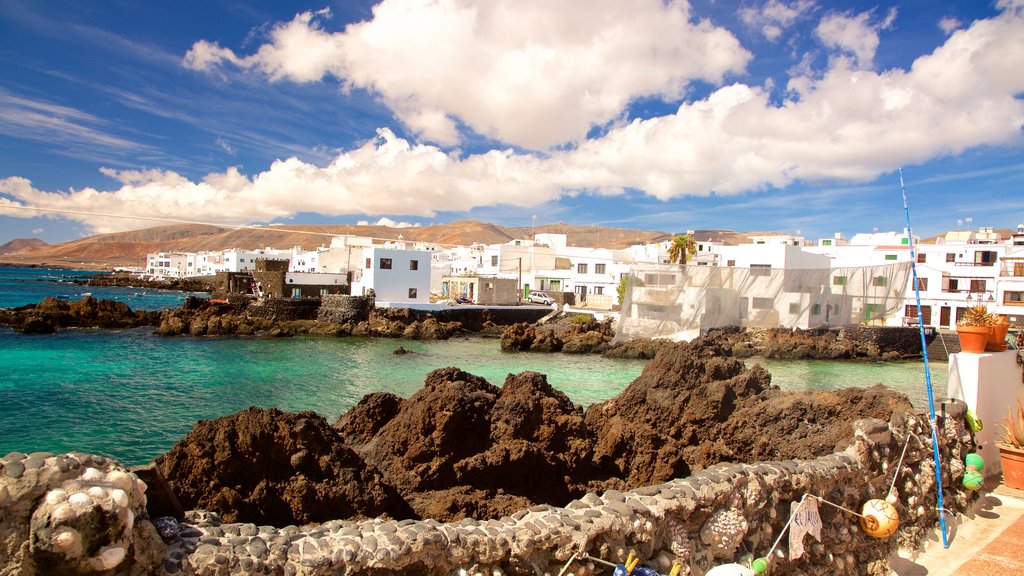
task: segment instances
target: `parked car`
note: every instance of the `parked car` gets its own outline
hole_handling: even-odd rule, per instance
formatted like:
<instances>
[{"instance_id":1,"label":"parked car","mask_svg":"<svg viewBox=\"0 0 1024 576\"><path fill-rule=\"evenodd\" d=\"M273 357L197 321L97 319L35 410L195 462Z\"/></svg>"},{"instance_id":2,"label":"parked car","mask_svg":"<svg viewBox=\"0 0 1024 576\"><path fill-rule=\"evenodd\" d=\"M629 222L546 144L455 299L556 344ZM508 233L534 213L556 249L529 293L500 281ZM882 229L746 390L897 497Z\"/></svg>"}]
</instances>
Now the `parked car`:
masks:
<instances>
[{"instance_id":1,"label":"parked car","mask_svg":"<svg viewBox=\"0 0 1024 576\"><path fill-rule=\"evenodd\" d=\"M527 298L529 302L542 304L545 305L551 305L555 302L553 298L548 295L544 292L538 291L533 291L529 293L528 298Z\"/></svg>"}]
</instances>

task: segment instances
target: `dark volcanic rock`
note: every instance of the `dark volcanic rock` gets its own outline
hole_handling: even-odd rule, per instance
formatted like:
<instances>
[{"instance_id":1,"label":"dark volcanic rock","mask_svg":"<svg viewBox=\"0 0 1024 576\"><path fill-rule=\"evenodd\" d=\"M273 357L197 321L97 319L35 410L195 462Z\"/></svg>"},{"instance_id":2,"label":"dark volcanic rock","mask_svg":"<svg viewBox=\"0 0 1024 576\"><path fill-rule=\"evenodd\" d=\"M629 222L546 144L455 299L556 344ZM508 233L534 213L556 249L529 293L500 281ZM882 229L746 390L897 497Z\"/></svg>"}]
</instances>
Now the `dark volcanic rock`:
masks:
<instances>
[{"instance_id":1,"label":"dark volcanic rock","mask_svg":"<svg viewBox=\"0 0 1024 576\"><path fill-rule=\"evenodd\" d=\"M369 442L380 429L397 415L405 400L390 392L376 392L363 397L358 404L344 414L335 422L334 426L347 444L352 447L359 447Z\"/></svg>"},{"instance_id":2,"label":"dark volcanic rock","mask_svg":"<svg viewBox=\"0 0 1024 576\"><path fill-rule=\"evenodd\" d=\"M623 393L611 400L591 406L586 413L587 426L596 434L595 460L608 474L621 477L631 487L666 481L671 478L688 476L693 464L684 457L688 447L715 440L717 428L731 416L739 400L759 394L770 388L770 375L759 366L747 370L740 360L720 356L696 343L680 344L657 355Z\"/></svg>"},{"instance_id":3,"label":"dark volcanic rock","mask_svg":"<svg viewBox=\"0 0 1024 576\"><path fill-rule=\"evenodd\" d=\"M108 300L99 300L88 296L77 301L67 301L49 297L34 305L28 305L4 312L0 317L0 322L23 332L37 334L52 333L61 328L129 328L141 326L155 325L159 316L158 312L133 311L125 303Z\"/></svg>"},{"instance_id":4,"label":"dark volcanic rock","mask_svg":"<svg viewBox=\"0 0 1024 576\"><path fill-rule=\"evenodd\" d=\"M380 474L343 443L337 432L321 417L313 412L285 413L275 409L260 409L253 407L231 416L197 423L191 432L165 455L157 459L156 464L186 508L199 508L217 511L227 522L251 522L284 525L324 521L332 518L387 516L398 518L415 518L414 513L393 488L384 482Z\"/></svg>"},{"instance_id":5,"label":"dark volcanic rock","mask_svg":"<svg viewBox=\"0 0 1024 576\"><path fill-rule=\"evenodd\" d=\"M542 325L532 325L521 323L510 326L501 333L501 348L505 351L518 351L582 353L600 353L606 351L614 335L614 330L611 321L598 322L588 315L578 314L574 315L563 315Z\"/></svg>"},{"instance_id":6,"label":"dark volcanic rock","mask_svg":"<svg viewBox=\"0 0 1024 576\"><path fill-rule=\"evenodd\" d=\"M451 367L428 374L424 388L399 406L392 398L378 394L366 398L338 421L343 435L361 444L364 458L383 472L388 481L398 487L420 515L450 519L470 515L492 518L507 513L510 507L539 503L563 503L585 491L592 476L592 438L584 425L583 412L562 393L552 388L541 373L526 372L509 376L501 390L478 377ZM365 435L377 425L358 426L365 419L387 421L369 441ZM397 415L389 414L398 405Z\"/></svg>"}]
</instances>

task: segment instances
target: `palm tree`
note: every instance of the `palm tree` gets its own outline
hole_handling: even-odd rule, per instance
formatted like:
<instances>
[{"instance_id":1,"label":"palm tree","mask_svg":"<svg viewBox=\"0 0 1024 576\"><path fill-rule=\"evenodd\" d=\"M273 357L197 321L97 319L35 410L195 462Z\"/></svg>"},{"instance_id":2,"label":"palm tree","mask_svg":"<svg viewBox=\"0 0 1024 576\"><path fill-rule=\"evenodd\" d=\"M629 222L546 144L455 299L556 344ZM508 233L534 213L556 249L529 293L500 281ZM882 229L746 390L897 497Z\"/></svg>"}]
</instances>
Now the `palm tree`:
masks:
<instances>
[{"instance_id":1,"label":"palm tree","mask_svg":"<svg viewBox=\"0 0 1024 576\"><path fill-rule=\"evenodd\" d=\"M682 234L674 237L668 253L670 263L674 263L678 262L681 266L685 266L689 257L697 253L697 244L693 238L687 234Z\"/></svg>"}]
</instances>

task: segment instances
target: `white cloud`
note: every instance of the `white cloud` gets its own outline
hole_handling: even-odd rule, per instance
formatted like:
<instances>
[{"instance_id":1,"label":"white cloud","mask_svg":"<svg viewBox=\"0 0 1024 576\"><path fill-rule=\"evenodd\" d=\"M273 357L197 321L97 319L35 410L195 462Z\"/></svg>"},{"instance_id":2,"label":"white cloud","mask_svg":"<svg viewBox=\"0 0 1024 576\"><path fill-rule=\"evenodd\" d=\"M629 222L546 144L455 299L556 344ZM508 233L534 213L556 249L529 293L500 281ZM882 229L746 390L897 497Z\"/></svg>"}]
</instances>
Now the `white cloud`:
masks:
<instances>
[{"instance_id":1,"label":"white cloud","mask_svg":"<svg viewBox=\"0 0 1024 576\"><path fill-rule=\"evenodd\" d=\"M957 18L953 17L944 17L939 21L938 25L941 30L948 35L952 34L956 30L960 28L963 24Z\"/></svg>"},{"instance_id":2,"label":"white cloud","mask_svg":"<svg viewBox=\"0 0 1024 576\"><path fill-rule=\"evenodd\" d=\"M631 122L608 130L604 136L543 155L518 153L507 150L467 155L401 139L386 129L360 147L341 152L328 166L318 166L292 158L275 162L266 170L249 178L232 168L194 183L174 172L158 170L120 171L104 169L120 186L110 190L41 191L22 178L0 179L0 213L24 217L35 213L1 208L11 202L46 208L241 223L293 216L299 212L432 216L437 211L466 211L491 205L537 206L571 193L617 194L632 188L662 199L686 195L731 194L786 185L794 181L867 181L891 170L986 145L1020 144L1024 119L1024 75L1024 13L1007 11L953 33L943 46L917 59L909 70L870 71L857 68L848 59L836 59L821 78L798 78L788 85L795 97L779 104L762 88L736 84L719 88L706 98L682 104L674 114ZM102 231L128 227L124 222L79 215L75 217Z\"/></svg>"},{"instance_id":3,"label":"white cloud","mask_svg":"<svg viewBox=\"0 0 1024 576\"><path fill-rule=\"evenodd\" d=\"M197 41L184 57L184 66L197 70L214 70L224 63L265 74L271 79L307 83L332 75L348 85L376 91L404 124L427 139L449 146L458 142L457 119L479 133L522 147L541 149L583 139L590 128L616 120L632 99L645 96L680 100L692 79L719 82L728 74L742 72L751 56L731 33L706 21L691 23L688 3L653 0L579 0L555 2L544 0L385 0L373 8L373 20L348 25L343 32L328 32L321 23L326 13L303 13L271 30L268 42L246 57L208 41Z\"/></svg>"},{"instance_id":4,"label":"white cloud","mask_svg":"<svg viewBox=\"0 0 1024 576\"><path fill-rule=\"evenodd\" d=\"M816 3L812 0L798 0L788 3L778 0L770 0L759 7L744 7L739 12L740 18L746 25L757 30L769 40L775 42L785 30L794 24L799 17L814 9Z\"/></svg>"},{"instance_id":5,"label":"white cloud","mask_svg":"<svg viewBox=\"0 0 1024 576\"><path fill-rule=\"evenodd\" d=\"M41 227L36 227L38 228L33 228L31 232L34 235L38 235L44 232L46 230L45 229Z\"/></svg>"},{"instance_id":6,"label":"white cloud","mask_svg":"<svg viewBox=\"0 0 1024 576\"><path fill-rule=\"evenodd\" d=\"M380 217L377 221L372 223L367 220L361 220L357 221L357 225L364 226L368 226L372 225L377 226L383 226L393 228L409 228L420 227L420 224L403 221L396 221L386 217Z\"/></svg>"},{"instance_id":7,"label":"white cloud","mask_svg":"<svg viewBox=\"0 0 1024 576\"><path fill-rule=\"evenodd\" d=\"M823 18L814 32L825 46L837 50L843 54L851 54L855 57L858 67L862 69L870 69L873 65L873 60L879 44L879 31L890 29L896 17L896 8L891 8L882 22L876 23L870 22L874 12L868 11L853 16L844 14L830 14Z\"/></svg>"},{"instance_id":8,"label":"white cloud","mask_svg":"<svg viewBox=\"0 0 1024 576\"><path fill-rule=\"evenodd\" d=\"M230 155L234 156L236 153L236 151L226 139L220 136L218 136L215 141L215 144L223 150Z\"/></svg>"}]
</instances>

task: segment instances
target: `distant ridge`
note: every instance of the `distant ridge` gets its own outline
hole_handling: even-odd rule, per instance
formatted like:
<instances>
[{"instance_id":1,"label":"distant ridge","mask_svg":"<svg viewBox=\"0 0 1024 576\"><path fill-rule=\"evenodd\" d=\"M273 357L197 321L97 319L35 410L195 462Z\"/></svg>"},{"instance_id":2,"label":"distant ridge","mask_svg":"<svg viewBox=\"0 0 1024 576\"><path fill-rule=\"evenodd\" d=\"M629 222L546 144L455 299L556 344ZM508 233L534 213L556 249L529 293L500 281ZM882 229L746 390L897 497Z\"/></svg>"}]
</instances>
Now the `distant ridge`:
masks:
<instances>
[{"instance_id":1,"label":"distant ridge","mask_svg":"<svg viewBox=\"0 0 1024 576\"><path fill-rule=\"evenodd\" d=\"M254 249L270 247L287 250L298 245L307 250L328 245L332 235L350 235L435 243L446 245L494 244L529 238L536 233L566 234L569 246L621 249L633 244L670 240L674 234L660 231L637 230L595 226L577 226L560 223L513 228L467 219L431 226L396 228L379 225L289 225L236 229L205 225L169 225L116 233L98 235L53 245L38 240L30 245L16 245L6 252L0 250L0 262L20 264L72 265L96 268L143 265L146 254L161 251L215 251L233 248ZM31 241L20 239L7 243L4 247Z\"/></svg>"},{"instance_id":2,"label":"distant ridge","mask_svg":"<svg viewBox=\"0 0 1024 576\"><path fill-rule=\"evenodd\" d=\"M50 246L45 242L37 238L18 238L0 245L0 255L18 252L29 249Z\"/></svg>"}]
</instances>

